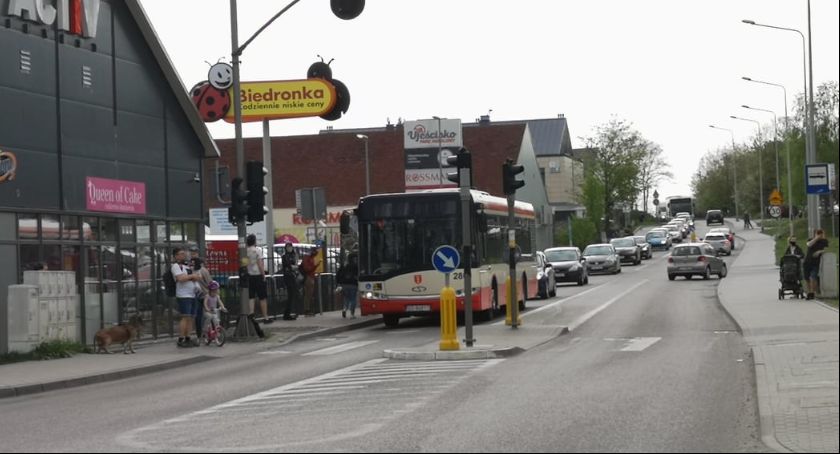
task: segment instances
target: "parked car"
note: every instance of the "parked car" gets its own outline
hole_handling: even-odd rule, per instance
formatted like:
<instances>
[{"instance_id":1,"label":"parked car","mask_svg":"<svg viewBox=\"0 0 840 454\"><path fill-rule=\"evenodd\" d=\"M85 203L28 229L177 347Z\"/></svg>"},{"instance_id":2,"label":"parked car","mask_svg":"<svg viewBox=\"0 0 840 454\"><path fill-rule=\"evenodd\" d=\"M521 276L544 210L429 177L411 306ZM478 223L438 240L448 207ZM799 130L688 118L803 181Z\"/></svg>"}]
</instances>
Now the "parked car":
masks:
<instances>
[{"instance_id":1,"label":"parked car","mask_svg":"<svg viewBox=\"0 0 840 454\"><path fill-rule=\"evenodd\" d=\"M707 243L713 246L718 253L726 254L727 256L731 255L731 244L724 233L707 233L703 240L703 242Z\"/></svg>"},{"instance_id":2,"label":"parked car","mask_svg":"<svg viewBox=\"0 0 840 454\"><path fill-rule=\"evenodd\" d=\"M678 276L684 276L689 280L695 275L703 276L704 279L709 279L713 273L721 279L727 276L727 269L726 264L710 244L704 243L689 243L687 244L675 246L672 250L668 258L667 273L669 280L673 280Z\"/></svg>"},{"instance_id":3,"label":"parked car","mask_svg":"<svg viewBox=\"0 0 840 454\"><path fill-rule=\"evenodd\" d=\"M645 236L632 236L635 242L641 249L641 254L643 259L648 259L652 258L652 247L647 241Z\"/></svg>"},{"instance_id":4,"label":"parked car","mask_svg":"<svg viewBox=\"0 0 840 454\"><path fill-rule=\"evenodd\" d=\"M668 250L672 247L672 242L671 237L668 231L669 230L657 228L650 231L645 235L645 239L650 245L652 249L663 249Z\"/></svg>"},{"instance_id":5,"label":"parked car","mask_svg":"<svg viewBox=\"0 0 840 454\"><path fill-rule=\"evenodd\" d=\"M576 283L580 285L588 284L588 274L586 261L577 247L557 247L546 249L544 252L547 260L552 266L554 270L554 278L557 283L570 282Z\"/></svg>"},{"instance_id":6,"label":"parked car","mask_svg":"<svg viewBox=\"0 0 840 454\"><path fill-rule=\"evenodd\" d=\"M556 296L556 285L554 268L546 259L546 255L541 251L537 251L535 257L538 267L537 277L538 281L538 295L540 299L544 299Z\"/></svg>"},{"instance_id":7,"label":"parked car","mask_svg":"<svg viewBox=\"0 0 840 454\"><path fill-rule=\"evenodd\" d=\"M593 244L586 247L583 253L588 274L595 272L609 272L616 274L621 272L621 264L615 248L610 244L604 242L599 244Z\"/></svg>"},{"instance_id":8,"label":"parked car","mask_svg":"<svg viewBox=\"0 0 840 454\"><path fill-rule=\"evenodd\" d=\"M730 242L731 248L733 251L735 248L735 235L733 231L728 227L719 227L711 229L708 233L723 233L727 238Z\"/></svg>"},{"instance_id":9,"label":"parked car","mask_svg":"<svg viewBox=\"0 0 840 454\"><path fill-rule=\"evenodd\" d=\"M708 210L706 213L706 225L718 224L723 225L724 223L724 218L723 214L721 210Z\"/></svg>"},{"instance_id":10,"label":"parked car","mask_svg":"<svg viewBox=\"0 0 840 454\"><path fill-rule=\"evenodd\" d=\"M616 238L611 240L610 242L613 246L622 262L627 261L637 265L641 263L641 248L636 243L633 237L626 237L622 238Z\"/></svg>"}]
</instances>

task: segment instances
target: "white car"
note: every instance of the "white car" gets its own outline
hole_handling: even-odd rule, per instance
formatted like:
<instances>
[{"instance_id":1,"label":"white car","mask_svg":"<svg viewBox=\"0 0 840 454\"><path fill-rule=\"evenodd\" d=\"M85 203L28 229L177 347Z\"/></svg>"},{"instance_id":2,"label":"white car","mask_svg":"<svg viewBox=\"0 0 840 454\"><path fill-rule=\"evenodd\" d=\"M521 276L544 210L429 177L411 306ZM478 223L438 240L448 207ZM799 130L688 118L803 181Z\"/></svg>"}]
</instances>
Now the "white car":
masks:
<instances>
[{"instance_id":1,"label":"white car","mask_svg":"<svg viewBox=\"0 0 840 454\"><path fill-rule=\"evenodd\" d=\"M703 242L712 245L718 253L726 254L727 256L731 255L731 244L724 233L709 233L704 237Z\"/></svg>"}]
</instances>

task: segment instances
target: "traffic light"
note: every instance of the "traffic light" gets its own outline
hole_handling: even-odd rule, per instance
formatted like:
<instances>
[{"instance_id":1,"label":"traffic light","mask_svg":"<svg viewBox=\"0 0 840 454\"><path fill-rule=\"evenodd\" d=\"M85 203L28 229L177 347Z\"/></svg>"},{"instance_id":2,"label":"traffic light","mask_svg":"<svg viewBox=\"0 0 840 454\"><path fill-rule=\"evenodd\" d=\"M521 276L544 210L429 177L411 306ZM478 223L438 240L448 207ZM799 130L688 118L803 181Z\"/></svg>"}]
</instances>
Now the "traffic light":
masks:
<instances>
[{"instance_id":1,"label":"traffic light","mask_svg":"<svg viewBox=\"0 0 840 454\"><path fill-rule=\"evenodd\" d=\"M248 193L244 187L244 179L237 177L231 181L231 205L229 208L229 220L231 224L236 225L243 220L244 220L247 215L249 210L248 201Z\"/></svg>"},{"instance_id":2,"label":"traffic light","mask_svg":"<svg viewBox=\"0 0 840 454\"><path fill-rule=\"evenodd\" d=\"M348 20L353 19L360 15L364 8L365 4L365 0L331 0L330 5L333 13L338 17L344 20Z\"/></svg>"},{"instance_id":3,"label":"traffic light","mask_svg":"<svg viewBox=\"0 0 840 454\"><path fill-rule=\"evenodd\" d=\"M462 146L455 155L447 157L447 164L457 168L457 172L447 172L446 177L449 181L456 183L460 188L461 184L461 179L462 169L469 171L469 180L467 183L467 187L472 187L471 157L470 152Z\"/></svg>"},{"instance_id":4,"label":"traffic light","mask_svg":"<svg viewBox=\"0 0 840 454\"><path fill-rule=\"evenodd\" d=\"M247 213L247 222L252 223L263 221L268 210L265 206L265 198L268 193L267 189L264 185L264 177L268 172L261 161L248 161L246 165L247 189L247 202L248 206Z\"/></svg>"},{"instance_id":5,"label":"traffic light","mask_svg":"<svg viewBox=\"0 0 840 454\"><path fill-rule=\"evenodd\" d=\"M525 168L521 165L514 165L512 159L508 158L503 165L503 191L505 195L511 195L515 194L516 190L524 186L525 182L515 178L516 175L522 173Z\"/></svg>"}]
</instances>

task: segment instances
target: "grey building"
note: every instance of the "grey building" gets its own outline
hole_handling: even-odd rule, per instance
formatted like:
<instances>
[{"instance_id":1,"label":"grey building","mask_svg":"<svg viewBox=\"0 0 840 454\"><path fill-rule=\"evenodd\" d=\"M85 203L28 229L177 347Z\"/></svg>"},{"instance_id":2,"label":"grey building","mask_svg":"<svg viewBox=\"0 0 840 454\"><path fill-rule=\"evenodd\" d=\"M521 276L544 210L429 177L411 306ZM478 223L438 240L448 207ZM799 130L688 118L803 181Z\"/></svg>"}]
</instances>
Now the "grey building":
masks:
<instances>
[{"instance_id":1,"label":"grey building","mask_svg":"<svg viewBox=\"0 0 840 454\"><path fill-rule=\"evenodd\" d=\"M23 270L39 268L75 271L79 296L77 312L84 340L102 326L125 320L130 314L141 313L147 321L147 332L156 336L171 334L174 320L170 304L161 292L160 277L174 245L199 244L203 230L201 160L220 155L137 0L89 0L82 2L33 2L0 0L0 105L4 111L0 127L0 267L0 307L4 308L8 285L22 282ZM4 338L5 323L0 316L0 338ZM67 4L81 6L64 12Z\"/></svg>"}]
</instances>

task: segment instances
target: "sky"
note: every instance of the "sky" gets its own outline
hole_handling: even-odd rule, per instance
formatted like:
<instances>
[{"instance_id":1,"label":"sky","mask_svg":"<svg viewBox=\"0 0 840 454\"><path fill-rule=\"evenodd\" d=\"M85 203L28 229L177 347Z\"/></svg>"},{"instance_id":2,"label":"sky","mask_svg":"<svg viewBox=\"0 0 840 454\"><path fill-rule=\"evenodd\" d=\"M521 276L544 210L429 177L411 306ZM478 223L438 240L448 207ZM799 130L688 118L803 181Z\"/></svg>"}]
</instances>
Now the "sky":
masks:
<instances>
[{"instance_id":1,"label":"sky","mask_svg":"<svg viewBox=\"0 0 840 454\"><path fill-rule=\"evenodd\" d=\"M591 0L574 2L551 0L367 0L363 14L347 22L332 15L327 0L302 0L278 19L244 51L240 73L243 81L302 79L318 55L332 60L333 77L345 83L351 94L350 110L334 123L317 118L275 120L270 124L273 136L314 134L330 125L336 129L380 127L389 122L437 117L460 118L465 124L489 113L492 122L566 116L574 148L582 147L595 128L615 118L628 121L647 139L659 144L675 178L658 186L661 196L690 193L690 180L704 154L731 146L729 133L709 128L710 124L733 130L736 143L745 143L757 134L755 124L728 118L733 115L759 120L772 132L772 114L741 109L744 104L784 114L784 97L780 88L743 81L742 76L785 85L791 114L795 96L804 90L802 38L796 33L748 25L741 20L797 29L807 36L807 0ZM187 89L206 78L210 63L231 59L230 0L140 0ZM811 0L814 84L840 80L837 0ZM241 44L288 2L238 1L239 40ZM207 126L215 138L233 138L234 126L220 121ZM262 136L260 122L244 125L245 137Z\"/></svg>"}]
</instances>

